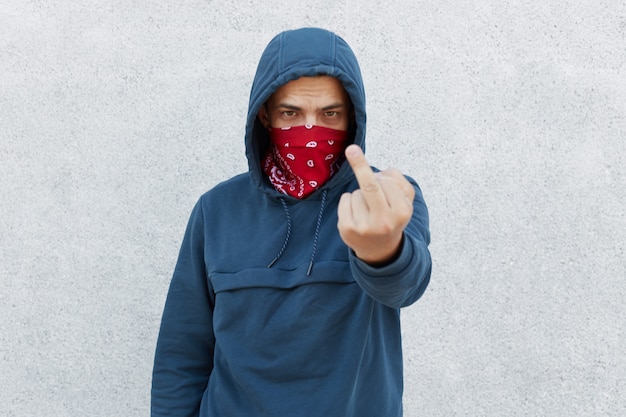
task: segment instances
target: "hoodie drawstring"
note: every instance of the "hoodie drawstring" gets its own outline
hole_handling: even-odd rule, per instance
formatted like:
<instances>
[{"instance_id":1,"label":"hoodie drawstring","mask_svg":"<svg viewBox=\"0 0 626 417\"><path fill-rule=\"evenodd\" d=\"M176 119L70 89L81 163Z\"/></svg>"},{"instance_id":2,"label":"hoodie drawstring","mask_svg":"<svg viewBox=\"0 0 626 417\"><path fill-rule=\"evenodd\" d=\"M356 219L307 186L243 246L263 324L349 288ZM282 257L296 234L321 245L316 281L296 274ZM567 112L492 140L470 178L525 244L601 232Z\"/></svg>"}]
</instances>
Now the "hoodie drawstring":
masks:
<instances>
[{"instance_id":1,"label":"hoodie drawstring","mask_svg":"<svg viewBox=\"0 0 626 417\"><path fill-rule=\"evenodd\" d=\"M268 266L269 269L274 265L283 254L288 244L291 232L292 223L290 214L286 203L284 199L280 198L287 220L287 229L283 245L276 257L272 260Z\"/></svg>"},{"instance_id":2,"label":"hoodie drawstring","mask_svg":"<svg viewBox=\"0 0 626 417\"><path fill-rule=\"evenodd\" d=\"M324 212L327 190L323 190L320 209L317 220L312 252L309 266L307 272L307 276L310 276L313 266L317 249L317 245L321 223L321 220Z\"/></svg>"},{"instance_id":3,"label":"hoodie drawstring","mask_svg":"<svg viewBox=\"0 0 626 417\"><path fill-rule=\"evenodd\" d=\"M321 226L321 221L324 213L327 194L327 190L323 190L320 208L317 219L312 251L309 265L307 271L307 276L310 276L316 256L318 239ZM278 253L268 266L269 269L276 263L283 254L289 242L292 225L291 216L286 203L282 197L280 200L287 218L287 229L283 245Z\"/></svg>"}]
</instances>

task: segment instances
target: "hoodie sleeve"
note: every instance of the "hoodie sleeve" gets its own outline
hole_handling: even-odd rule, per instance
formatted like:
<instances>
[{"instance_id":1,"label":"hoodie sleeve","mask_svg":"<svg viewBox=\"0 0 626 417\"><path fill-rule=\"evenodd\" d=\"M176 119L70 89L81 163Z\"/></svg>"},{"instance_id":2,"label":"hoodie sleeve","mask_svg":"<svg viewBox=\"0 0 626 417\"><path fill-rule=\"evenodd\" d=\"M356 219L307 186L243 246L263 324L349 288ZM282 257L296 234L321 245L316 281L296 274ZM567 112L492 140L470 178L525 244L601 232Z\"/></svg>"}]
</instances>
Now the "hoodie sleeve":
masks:
<instances>
[{"instance_id":1,"label":"hoodie sleeve","mask_svg":"<svg viewBox=\"0 0 626 417\"><path fill-rule=\"evenodd\" d=\"M397 258L391 263L382 267L374 267L357 258L354 252L350 250L350 263L353 276L362 289L373 298L383 304L393 308L398 308L410 305L421 297L429 283L432 264L430 253L428 247L430 239L428 211L419 187L413 179L406 177L414 186L416 192L413 204L414 208L412 218L404 231L402 248Z\"/></svg>"},{"instance_id":2,"label":"hoodie sleeve","mask_svg":"<svg viewBox=\"0 0 626 417\"><path fill-rule=\"evenodd\" d=\"M214 298L207 279L203 253L204 243L204 224L201 205L198 201L191 215L171 282L166 301L156 348L152 381L151 404L151 417L178 416L197 416L203 394L212 371L214 344L212 320Z\"/></svg>"}]
</instances>

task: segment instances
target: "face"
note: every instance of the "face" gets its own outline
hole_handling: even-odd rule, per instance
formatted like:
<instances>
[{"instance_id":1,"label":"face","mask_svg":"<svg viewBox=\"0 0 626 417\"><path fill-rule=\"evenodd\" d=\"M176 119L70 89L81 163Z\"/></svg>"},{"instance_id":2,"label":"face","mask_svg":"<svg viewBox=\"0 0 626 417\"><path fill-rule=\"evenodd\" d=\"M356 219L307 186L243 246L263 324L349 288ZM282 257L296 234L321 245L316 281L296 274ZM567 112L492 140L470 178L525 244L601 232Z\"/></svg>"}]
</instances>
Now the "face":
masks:
<instances>
[{"instance_id":1,"label":"face","mask_svg":"<svg viewBox=\"0 0 626 417\"><path fill-rule=\"evenodd\" d=\"M349 124L352 117L352 106L348 95L338 79L328 76L316 76L314 77L303 77L289 82L279 88L259 111L259 118L265 127L279 128L292 126L313 125L321 126L344 131L348 130Z\"/></svg>"}]
</instances>

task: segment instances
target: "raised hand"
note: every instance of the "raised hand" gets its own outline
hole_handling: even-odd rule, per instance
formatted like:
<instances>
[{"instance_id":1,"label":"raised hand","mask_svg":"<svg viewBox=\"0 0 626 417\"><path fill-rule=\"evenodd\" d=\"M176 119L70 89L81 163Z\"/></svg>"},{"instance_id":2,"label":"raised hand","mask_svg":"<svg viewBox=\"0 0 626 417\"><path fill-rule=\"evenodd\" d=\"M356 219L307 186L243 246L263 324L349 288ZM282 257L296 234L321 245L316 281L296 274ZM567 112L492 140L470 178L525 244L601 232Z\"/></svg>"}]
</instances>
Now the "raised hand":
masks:
<instances>
[{"instance_id":1,"label":"raised hand","mask_svg":"<svg viewBox=\"0 0 626 417\"><path fill-rule=\"evenodd\" d=\"M396 169L390 169L376 173L371 169L360 147L356 145L351 145L345 151L346 157L354 172L360 188L351 193L346 193L341 197L338 208L338 228L341 238L355 253L357 257L369 264L376 265L385 264L394 258L401 248L404 229L409 222L412 216L415 191L413 187L405 177Z\"/></svg>"}]
</instances>

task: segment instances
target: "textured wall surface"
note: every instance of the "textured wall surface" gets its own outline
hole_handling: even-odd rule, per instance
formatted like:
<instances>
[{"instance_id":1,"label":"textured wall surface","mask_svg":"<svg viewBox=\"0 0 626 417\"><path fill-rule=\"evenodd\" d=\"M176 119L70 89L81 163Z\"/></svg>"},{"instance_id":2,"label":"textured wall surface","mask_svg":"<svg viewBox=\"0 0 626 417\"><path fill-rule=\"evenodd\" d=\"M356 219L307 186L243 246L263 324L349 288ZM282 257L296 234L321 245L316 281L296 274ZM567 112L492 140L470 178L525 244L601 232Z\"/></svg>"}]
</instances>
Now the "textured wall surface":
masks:
<instances>
[{"instance_id":1,"label":"textured wall surface","mask_svg":"<svg viewBox=\"0 0 626 417\"><path fill-rule=\"evenodd\" d=\"M242 138L249 91L256 64L266 43L281 29L320 25L338 32L351 44L361 62L368 94L368 158L379 167L397 166L420 182L431 212L433 271L431 285L422 300L404 311L405 416L626 416L626 15L626 2L611 0L546 1L320 0L315 2L209 1L4 0L0 2L0 416L148 416L151 364L163 303L188 215L200 193L247 167Z\"/></svg>"}]
</instances>

